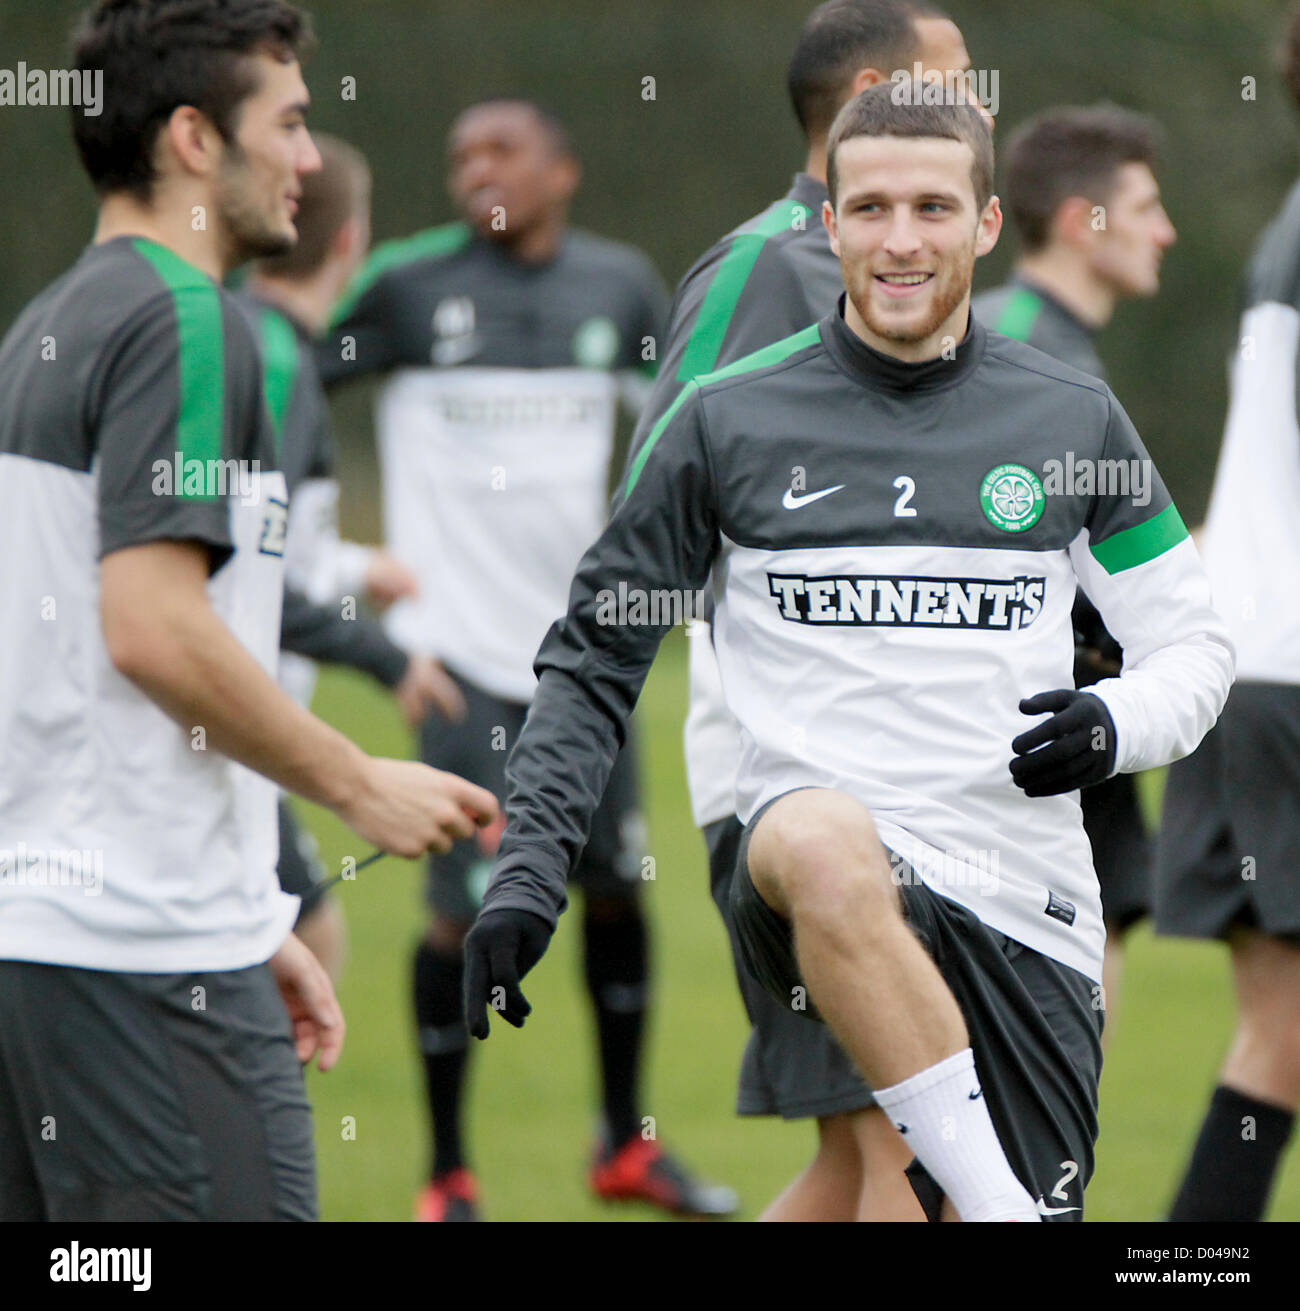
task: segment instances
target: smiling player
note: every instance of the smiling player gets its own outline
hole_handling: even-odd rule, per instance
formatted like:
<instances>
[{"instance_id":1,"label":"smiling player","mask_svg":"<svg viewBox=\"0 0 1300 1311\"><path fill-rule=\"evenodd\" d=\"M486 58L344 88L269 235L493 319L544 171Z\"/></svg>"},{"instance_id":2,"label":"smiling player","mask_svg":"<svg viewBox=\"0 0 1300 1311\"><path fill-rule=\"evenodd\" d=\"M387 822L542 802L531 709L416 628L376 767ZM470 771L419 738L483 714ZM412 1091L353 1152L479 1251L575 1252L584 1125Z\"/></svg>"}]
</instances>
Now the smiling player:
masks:
<instances>
[{"instance_id":1,"label":"smiling player","mask_svg":"<svg viewBox=\"0 0 1300 1311\"><path fill-rule=\"evenodd\" d=\"M553 627L539 655L540 687L509 767L508 822L485 903L467 943L467 1003L472 1031L487 1036L489 1003L514 1025L529 1013L518 980L545 952L595 800L664 628L600 625L596 599L603 589L697 590L719 564L715 641L726 698L744 733L737 799L746 830L730 899L747 967L782 1003L822 1013L915 1153L914 1186L931 1217L945 1197L961 1220L1079 1219L1092 1166L1100 1053L1097 996L1105 934L1077 788L1187 754L1215 720L1232 677L1232 651L1186 531L1158 478L1148 506L1101 494L1046 496L1033 471L1070 441L1092 458L1147 458L1127 417L1107 387L969 319L973 261L993 248L1001 226L989 131L970 105L894 105L889 87L874 87L842 109L829 136L826 225L841 261L847 297L821 322L685 388L631 464L619 510L577 570L567 616ZM1082 581L1129 656L1124 675L1073 691L1071 604ZM787 510L793 470L824 496Z\"/></svg>"}]
</instances>

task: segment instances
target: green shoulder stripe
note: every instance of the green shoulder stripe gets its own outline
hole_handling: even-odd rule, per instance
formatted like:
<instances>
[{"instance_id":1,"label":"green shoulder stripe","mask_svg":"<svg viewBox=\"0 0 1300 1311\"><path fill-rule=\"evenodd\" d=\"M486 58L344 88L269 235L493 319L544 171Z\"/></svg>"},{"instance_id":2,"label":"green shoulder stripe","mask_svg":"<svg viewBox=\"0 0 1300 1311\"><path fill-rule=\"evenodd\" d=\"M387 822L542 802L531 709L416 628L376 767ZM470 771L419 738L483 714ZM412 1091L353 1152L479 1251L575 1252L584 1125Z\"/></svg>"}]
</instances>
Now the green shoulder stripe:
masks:
<instances>
[{"instance_id":1,"label":"green shoulder stripe","mask_svg":"<svg viewBox=\"0 0 1300 1311\"><path fill-rule=\"evenodd\" d=\"M1022 342L1027 342L1042 307L1042 300L1027 288L1019 287L1013 291L994 326L994 331Z\"/></svg>"},{"instance_id":2,"label":"green shoulder stripe","mask_svg":"<svg viewBox=\"0 0 1300 1311\"><path fill-rule=\"evenodd\" d=\"M222 305L217 285L202 272L165 247L139 237L132 244L137 253L149 262L172 294L178 333L179 400L176 447L183 460L218 461L223 456L225 372ZM188 495L186 499L211 500L215 497Z\"/></svg>"},{"instance_id":3,"label":"green shoulder stripe","mask_svg":"<svg viewBox=\"0 0 1300 1311\"><path fill-rule=\"evenodd\" d=\"M694 379L696 389L706 384L770 366L819 341L819 328L816 323L800 331L761 349L717 371ZM691 392L691 383L681 389L673 402L655 424L630 468L624 500L630 495L638 480L646 460L661 435Z\"/></svg>"},{"instance_id":4,"label":"green shoulder stripe","mask_svg":"<svg viewBox=\"0 0 1300 1311\"><path fill-rule=\"evenodd\" d=\"M770 238L791 229L800 214L806 222L812 211L800 203L783 200L772 206L751 229L737 235L719 265L705 295L684 352L677 376L683 383L714 368L737 303L763 247Z\"/></svg>"},{"instance_id":5,"label":"green shoulder stripe","mask_svg":"<svg viewBox=\"0 0 1300 1311\"><path fill-rule=\"evenodd\" d=\"M277 457L281 452L284 420L295 385L300 361L298 342L292 326L283 316L269 308L263 307L259 314L260 341L263 371L263 388L266 405L271 419Z\"/></svg>"},{"instance_id":6,"label":"green shoulder stripe","mask_svg":"<svg viewBox=\"0 0 1300 1311\"><path fill-rule=\"evenodd\" d=\"M331 327L337 326L353 309L362 296L385 273L404 264L425 258L436 258L452 254L464 247L470 241L471 231L466 223L458 221L428 229L406 238L390 240L380 244L372 251L350 284L332 314Z\"/></svg>"},{"instance_id":7,"label":"green shoulder stripe","mask_svg":"<svg viewBox=\"0 0 1300 1311\"><path fill-rule=\"evenodd\" d=\"M1091 547L1094 558L1111 576L1152 560L1180 542L1189 535L1175 506L1171 503L1162 511L1143 523L1117 533Z\"/></svg>"}]
</instances>

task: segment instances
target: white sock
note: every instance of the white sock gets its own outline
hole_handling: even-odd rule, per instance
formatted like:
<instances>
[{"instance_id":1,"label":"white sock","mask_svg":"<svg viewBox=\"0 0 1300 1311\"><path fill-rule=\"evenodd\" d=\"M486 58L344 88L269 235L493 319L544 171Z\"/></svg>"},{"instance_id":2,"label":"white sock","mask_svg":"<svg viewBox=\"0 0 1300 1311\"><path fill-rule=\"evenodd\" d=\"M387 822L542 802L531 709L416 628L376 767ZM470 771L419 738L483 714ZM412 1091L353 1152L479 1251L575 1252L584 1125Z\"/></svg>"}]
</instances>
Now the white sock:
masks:
<instances>
[{"instance_id":1,"label":"white sock","mask_svg":"<svg viewBox=\"0 0 1300 1311\"><path fill-rule=\"evenodd\" d=\"M975 1069L972 1050L968 1047L889 1088L875 1090L875 1097L920 1161L954 1205L962 1221L1040 1220L1036 1204L1011 1170L992 1124Z\"/></svg>"}]
</instances>

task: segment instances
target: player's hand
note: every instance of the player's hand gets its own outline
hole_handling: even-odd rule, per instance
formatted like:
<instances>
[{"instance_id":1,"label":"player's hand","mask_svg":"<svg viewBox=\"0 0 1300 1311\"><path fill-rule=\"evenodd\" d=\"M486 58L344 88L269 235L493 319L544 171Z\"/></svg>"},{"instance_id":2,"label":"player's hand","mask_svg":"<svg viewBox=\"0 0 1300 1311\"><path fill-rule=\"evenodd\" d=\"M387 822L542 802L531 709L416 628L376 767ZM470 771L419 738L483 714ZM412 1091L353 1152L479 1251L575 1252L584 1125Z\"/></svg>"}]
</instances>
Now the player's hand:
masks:
<instances>
[{"instance_id":1,"label":"player's hand","mask_svg":"<svg viewBox=\"0 0 1300 1311\"><path fill-rule=\"evenodd\" d=\"M417 579L411 570L386 551L376 549L371 553L364 577L364 584L367 600L377 609L381 610L399 600L416 596L419 589Z\"/></svg>"},{"instance_id":2,"label":"player's hand","mask_svg":"<svg viewBox=\"0 0 1300 1311\"><path fill-rule=\"evenodd\" d=\"M466 938L464 948L465 967L464 984L466 1023L470 1033L480 1040L489 1035L489 1006L515 1027L521 1027L532 1008L520 991L519 982L545 953L552 931L540 916L517 909L499 909L481 914Z\"/></svg>"},{"instance_id":3,"label":"player's hand","mask_svg":"<svg viewBox=\"0 0 1300 1311\"><path fill-rule=\"evenodd\" d=\"M466 714L466 703L458 685L438 662L429 657L412 655L409 659L406 671L393 690L408 725L413 728L419 725L431 711L437 711L443 718L453 722L461 722Z\"/></svg>"},{"instance_id":4,"label":"player's hand","mask_svg":"<svg viewBox=\"0 0 1300 1311\"><path fill-rule=\"evenodd\" d=\"M269 962L274 977L293 1027L296 1052L301 1063L306 1064L316 1055L318 1069L324 1073L337 1063L344 1044L345 1021L328 974L307 946L291 933Z\"/></svg>"},{"instance_id":5,"label":"player's hand","mask_svg":"<svg viewBox=\"0 0 1300 1311\"><path fill-rule=\"evenodd\" d=\"M495 822L499 807L494 794L463 779L416 762L367 757L362 785L338 810L339 816L356 832L382 851L413 859L431 850L441 853L448 852L455 840L471 837L477 829Z\"/></svg>"},{"instance_id":6,"label":"player's hand","mask_svg":"<svg viewBox=\"0 0 1300 1311\"><path fill-rule=\"evenodd\" d=\"M1009 766L1014 780L1030 797L1055 795L1102 782L1113 772L1116 756L1115 728L1109 710L1097 695L1061 688L1020 700L1019 711L1030 716L1050 712L1052 717L1015 738L1011 745L1016 754Z\"/></svg>"}]
</instances>

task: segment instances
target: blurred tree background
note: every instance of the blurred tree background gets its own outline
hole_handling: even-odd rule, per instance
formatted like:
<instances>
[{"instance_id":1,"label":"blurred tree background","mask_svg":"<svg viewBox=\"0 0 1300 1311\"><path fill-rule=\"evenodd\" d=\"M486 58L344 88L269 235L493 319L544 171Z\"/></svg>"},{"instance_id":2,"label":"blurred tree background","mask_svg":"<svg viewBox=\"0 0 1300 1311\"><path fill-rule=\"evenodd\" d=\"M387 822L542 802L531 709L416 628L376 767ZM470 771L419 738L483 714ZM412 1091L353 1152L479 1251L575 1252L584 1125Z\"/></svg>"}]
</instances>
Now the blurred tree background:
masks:
<instances>
[{"instance_id":1,"label":"blurred tree background","mask_svg":"<svg viewBox=\"0 0 1300 1311\"><path fill-rule=\"evenodd\" d=\"M375 173L375 239L401 235L452 217L442 181L445 132L456 110L490 93L520 94L546 101L569 122L586 172L574 222L645 248L671 284L718 235L780 195L801 161L801 141L784 93L784 63L810 3L805 0L529 0L318 0L310 5L320 43L306 70L314 98L312 125L350 139L367 151ZM1274 56L1288 0L951 0L948 9L964 30L975 67L999 71L999 137L1046 105L1109 100L1156 115L1169 132L1161 186L1180 241L1165 259L1162 294L1154 302L1124 304L1100 344L1112 384L1134 417L1190 524L1202 515L1213 472L1225 403L1225 361L1233 343L1240 274L1251 246L1296 175L1297 121L1281 87ZM77 256L93 223L93 198L71 148L66 109L0 106L0 325ZM57 67L65 59L66 37L84 0L0 0L0 67ZM344 400L342 437L353 477L367 477L371 461L365 388ZM977 268L977 288L1005 277L1015 250L1011 234ZM347 527L361 534L378 530L369 506L355 499ZM355 79L355 99L343 99L347 78ZM1245 78L1254 78L1254 99L1242 94ZM644 98L644 78L654 78L653 99Z\"/></svg>"}]
</instances>

